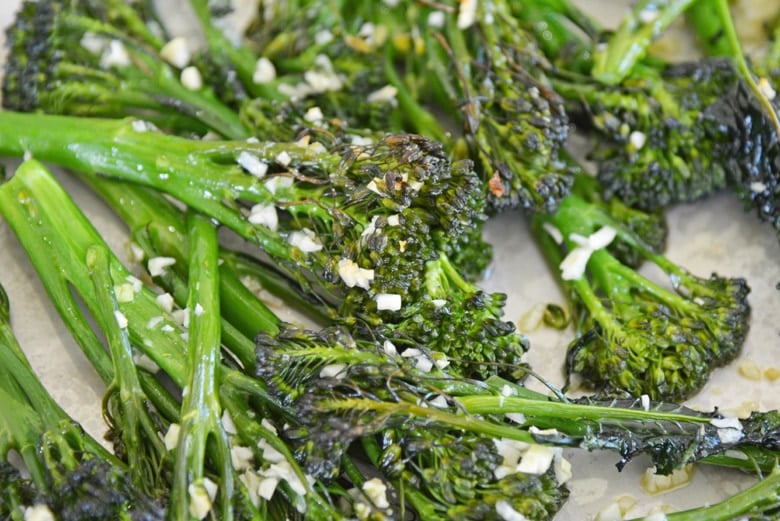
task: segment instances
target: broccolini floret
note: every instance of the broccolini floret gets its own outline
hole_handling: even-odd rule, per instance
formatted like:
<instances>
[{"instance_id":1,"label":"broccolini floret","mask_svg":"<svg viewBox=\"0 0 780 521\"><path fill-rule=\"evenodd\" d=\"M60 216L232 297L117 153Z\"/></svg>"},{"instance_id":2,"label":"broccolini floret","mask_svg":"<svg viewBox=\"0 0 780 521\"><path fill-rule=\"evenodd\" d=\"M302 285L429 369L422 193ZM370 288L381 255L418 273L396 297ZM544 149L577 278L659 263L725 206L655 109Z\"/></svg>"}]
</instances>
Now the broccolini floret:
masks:
<instances>
[{"instance_id":1,"label":"broccolini floret","mask_svg":"<svg viewBox=\"0 0 780 521\"><path fill-rule=\"evenodd\" d=\"M358 328L363 323L383 328L388 336L404 341L404 336L447 353L454 361L479 373L490 371L515 372L525 348L525 338L501 318L504 296L487 294L463 279L447 259L449 251L486 218L478 180L467 161L450 162L439 144L415 135L388 136L375 146L347 146L329 150L317 142L199 141L161 134L133 121L92 120L88 128L73 117L4 113L0 116L9 131L0 148L5 153L22 154L27 150L37 157L88 173L97 173L154 187L214 219L260 247L287 276L334 311L332 317ZM19 120L62 125L62 143L25 137ZM470 251L479 256L480 244L472 244Z\"/></svg>"},{"instance_id":2,"label":"broccolini floret","mask_svg":"<svg viewBox=\"0 0 780 521\"><path fill-rule=\"evenodd\" d=\"M557 270L573 306L579 336L570 345L567 360L567 372L580 374L589 386L608 393L646 394L654 399L680 400L694 393L703 386L713 368L726 364L738 354L748 329L750 309L746 299L749 289L744 279L722 277L714 274L708 279L695 276L658 253L601 203L589 202L575 193L565 200L555 214L534 216L533 229L550 264ZM654 281L619 260L606 247L619 244L660 268L669 278L671 289Z\"/></svg>"},{"instance_id":3,"label":"broccolini floret","mask_svg":"<svg viewBox=\"0 0 780 521\"><path fill-rule=\"evenodd\" d=\"M138 12L117 0L106 2L78 2L70 0L48 0L40 2L25 1L7 35L9 56L5 66L3 89L3 105L6 109L86 116L120 117L130 115L141 116L163 127L203 134L210 129L223 136L244 137L246 132L237 115L204 88L188 88L181 81L179 72L189 64L170 65L161 55L165 42L151 31Z\"/></svg>"}]
</instances>

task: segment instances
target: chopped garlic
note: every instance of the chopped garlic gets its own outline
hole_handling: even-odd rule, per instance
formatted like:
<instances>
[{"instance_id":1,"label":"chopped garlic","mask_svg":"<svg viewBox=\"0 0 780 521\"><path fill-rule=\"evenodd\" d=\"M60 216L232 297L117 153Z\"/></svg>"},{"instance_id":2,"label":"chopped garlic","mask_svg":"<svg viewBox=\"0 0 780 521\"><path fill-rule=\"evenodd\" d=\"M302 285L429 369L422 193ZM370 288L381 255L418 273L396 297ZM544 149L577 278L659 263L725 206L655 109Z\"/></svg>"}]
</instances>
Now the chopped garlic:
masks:
<instances>
[{"instance_id":1,"label":"chopped garlic","mask_svg":"<svg viewBox=\"0 0 780 521\"><path fill-rule=\"evenodd\" d=\"M149 320L146 325L147 330L148 329L153 329L162 322L163 322L164 318L162 315L158 315L151 318Z\"/></svg>"},{"instance_id":2,"label":"chopped garlic","mask_svg":"<svg viewBox=\"0 0 780 521\"><path fill-rule=\"evenodd\" d=\"M305 253L312 253L322 250L323 246L312 230L304 228L299 231L293 231L288 237L288 243L293 246L296 247Z\"/></svg>"},{"instance_id":3,"label":"chopped garlic","mask_svg":"<svg viewBox=\"0 0 780 521\"><path fill-rule=\"evenodd\" d=\"M227 434L232 435L237 434L237 429L231 415L227 409L225 409L222 416L221 421L224 429Z\"/></svg>"},{"instance_id":4,"label":"chopped garlic","mask_svg":"<svg viewBox=\"0 0 780 521\"><path fill-rule=\"evenodd\" d=\"M561 485L569 481L573 476L571 463L563 457L563 449L559 447L554 449L555 452L553 465L556 482Z\"/></svg>"},{"instance_id":5,"label":"chopped garlic","mask_svg":"<svg viewBox=\"0 0 780 521\"><path fill-rule=\"evenodd\" d=\"M246 151L242 151L239 155L236 160L239 165L250 174L258 178L263 178L266 174L269 166L256 155Z\"/></svg>"},{"instance_id":6,"label":"chopped garlic","mask_svg":"<svg viewBox=\"0 0 780 521\"><path fill-rule=\"evenodd\" d=\"M629 137L629 143L633 146L634 150L638 151L642 149L646 143L647 137L643 132L639 131L632 131Z\"/></svg>"},{"instance_id":7,"label":"chopped garlic","mask_svg":"<svg viewBox=\"0 0 780 521\"><path fill-rule=\"evenodd\" d=\"M638 14L639 21L645 24L650 24L654 22L658 18L660 14L658 10L654 8L646 8L641 10Z\"/></svg>"},{"instance_id":8,"label":"chopped garlic","mask_svg":"<svg viewBox=\"0 0 780 521\"><path fill-rule=\"evenodd\" d=\"M439 394L431 400L430 399L428 403L433 406L437 408L444 408L448 407L448 403L446 398L443 394Z\"/></svg>"},{"instance_id":9,"label":"chopped garlic","mask_svg":"<svg viewBox=\"0 0 780 521\"><path fill-rule=\"evenodd\" d=\"M321 121L325 118L322 111L319 107L315 106L308 109L304 116L304 120L312 123L316 123Z\"/></svg>"},{"instance_id":10,"label":"chopped garlic","mask_svg":"<svg viewBox=\"0 0 780 521\"><path fill-rule=\"evenodd\" d=\"M711 419L709 423L717 428L717 433L718 437L722 443L727 444L736 443L744 437L742 424L738 417L727 417L729 418L715 419Z\"/></svg>"},{"instance_id":11,"label":"chopped garlic","mask_svg":"<svg viewBox=\"0 0 780 521\"><path fill-rule=\"evenodd\" d=\"M584 275L588 261L592 253L592 249L585 247L577 247L568 253L559 266L561 273L562 280L578 280Z\"/></svg>"},{"instance_id":12,"label":"chopped garlic","mask_svg":"<svg viewBox=\"0 0 780 521\"><path fill-rule=\"evenodd\" d=\"M282 151L276 156L275 161L281 165L285 167L289 166L292 160L290 156L286 151Z\"/></svg>"},{"instance_id":13,"label":"chopped garlic","mask_svg":"<svg viewBox=\"0 0 780 521\"><path fill-rule=\"evenodd\" d=\"M291 187L293 185L294 181L292 177L285 175L277 175L272 177L265 181L264 187L271 193L275 195L278 190Z\"/></svg>"},{"instance_id":14,"label":"chopped garlic","mask_svg":"<svg viewBox=\"0 0 780 521\"><path fill-rule=\"evenodd\" d=\"M92 32L85 32L80 41L81 46L91 53L97 55L105 50L107 43L107 39Z\"/></svg>"},{"instance_id":15,"label":"chopped garlic","mask_svg":"<svg viewBox=\"0 0 780 521\"><path fill-rule=\"evenodd\" d=\"M182 326L186 328L189 326L189 314L187 308L179 309L174 310L171 314L173 319L177 324Z\"/></svg>"},{"instance_id":16,"label":"chopped garlic","mask_svg":"<svg viewBox=\"0 0 780 521\"><path fill-rule=\"evenodd\" d=\"M272 231L276 231L278 227L278 215L275 206L271 204L258 204L251 207L249 215L247 219L251 224L264 226Z\"/></svg>"},{"instance_id":17,"label":"chopped garlic","mask_svg":"<svg viewBox=\"0 0 780 521\"><path fill-rule=\"evenodd\" d=\"M115 309L114 314L117 323L121 330L122 329L126 329L128 326L128 321L126 317L121 311Z\"/></svg>"},{"instance_id":18,"label":"chopped garlic","mask_svg":"<svg viewBox=\"0 0 780 521\"><path fill-rule=\"evenodd\" d=\"M640 402L642 407L644 411L649 411L650 409L650 399L648 395L643 393L640 397Z\"/></svg>"},{"instance_id":19,"label":"chopped garlic","mask_svg":"<svg viewBox=\"0 0 780 521\"><path fill-rule=\"evenodd\" d=\"M100 67L106 69L113 67L125 67L131 65L131 60L123 43L118 40L111 40L108 47L102 54L100 62Z\"/></svg>"},{"instance_id":20,"label":"chopped garlic","mask_svg":"<svg viewBox=\"0 0 780 521\"><path fill-rule=\"evenodd\" d=\"M421 350L416 348L406 348L401 354L402 357L407 358L415 358L420 356L423 354Z\"/></svg>"},{"instance_id":21,"label":"chopped garlic","mask_svg":"<svg viewBox=\"0 0 780 521\"><path fill-rule=\"evenodd\" d=\"M440 29L444 27L445 21L445 14L442 10L437 10L429 13L427 20L428 26L433 28Z\"/></svg>"},{"instance_id":22,"label":"chopped garlic","mask_svg":"<svg viewBox=\"0 0 780 521\"><path fill-rule=\"evenodd\" d=\"M375 477L364 482L361 488L366 495L371 501L376 508L382 509L386 509L390 507L390 504L387 497L387 485L380 479Z\"/></svg>"},{"instance_id":23,"label":"chopped garlic","mask_svg":"<svg viewBox=\"0 0 780 521\"><path fill-rule=\"evenodd\" d=\"M396 311L400 310L402 306L402 298L400 294L380 293L375 298L377 309L381 311L383 310Z\"/></svg>"},{"instance_id":24,"label":"chopped garlic","mask_svg":"<svg viewBox=\"0 0 780 521\"><path fill-rule=\"evenodd\" d=\"M570 251L560 264L563 280L578 280L584 275L587 263L592 253L596 250L604 248L610 244L616 236L617 232L615 229L609 226L604 226L587 237L584 237L578 234L571 234L569 238L579 246Z\"/></svg>"},{"instance_id":25,"label":"chopped garlic","mask_svg":"<svg viewBox=\"0 0 780 521\"><path fill-rule=\"evenodd\" d=\"M230 451L231 459L233 466L236 470L246 470L252 467L253 453L250 448L242 446L231 446Z\"/></svg>"},{"instance_id":26,"label":"chopped garlic","mask_svg":"<svg viewBox=\"0 0 780 521\"><path fill-rule=\"evenodd\" d=\"M374 278L374 270L362 268L350 259L340 259L338 263L338 273L343 282L350 288L356 286L368 290Z\"/></svg>"},{"instance_id":27,"label":"chopped garlic","mask_svg":"<svg viewBox=\"0 0 780 521\"><path fill-rule=\"evenodd\" d=\"M515 413L507 413L506 412L505 417L511 421L520 425L521 425L525 424L526 420L526 416L522 413L518 413L514 412Z\"/></svg>"},{"instance_id":28,"label":"chopped garlic","mask_svg":"<svg viewBox=\"0 0 780 521\"><path fill-rule=\"evenodd\" d=\"M197 91L203 88L203 80L200 71L194 66L188 66L183 69L180 75L180 81L185 88L192 91Z\"/></svg>"},{"instance_id":29,"label":"chopped garlic","mask_svg":"<svg viewBox=\"0 0 780 521\"><path fill-rule=\"evenodd\" d=\"M280 480L276 477L266 477L261 480L259 485L257 489L257 493L259 496L267 501L271 499Z\"/></svg>"},{"instance_id":30,"label":"chopped garlic","mask_svg":"<svg viewBox=\"0 0 780 521\"><path fill-rule=\"evenodd\" d=\"M173 265L176 263L176 259L171 257L166 257L160 256L158 257L150 258L147 264L147 268L151 277L160 276L165 273L165 268Z\"/></svg>"},{"instance_id":31,"label":"chopped garlic","mask_svg":"<svg viewBox=\"0 0 780 521\"><path fill-rule=\"evenodd\" d=\"M528 519L522 514L513 508L509 501L505 500L501 500L496 502L495 506L496 512L501 519L505 521L528 521Z\"/></svg>"},{"instance_id":32,"label":"chopped garlic","mask_svg":"<svg viewBox=\"0 0 780 521\"><path fill-rule=\"evenodd\" d=\"M121 303L132 302L134 299L136 292L132 283L124 283L123 284L115 285L113 289L116 297L117 302Z\"/></svg>"},{"instance_id":33,"label":"chopped garlic","mask_svg":"<svg viewBox=\"0 0 780 521\"><path fill-rule=\"evenodd\" d=\"M170 314L173 310L174 300L170 294L166 292L161 294L156 297L156 302L161 309L166 312Z\"/></svg>"},{"instance_id":34,"label":"chopped garlic","mask_svg":"<svg viewBox=\"0 0 780 521\"><path fill-rule=\"evenodd\" d=\"M426 356L422 355L416 358L416 366L415 364L416 369L422 372L426 373L431 371L433 367L433 362Z\"/></svg>"},{"instance_id":35,"label":"chopped garlic","mask_svg":"<svg viewBox=\"0 0 780 521\"><path fill-rule=\"evenodd\" d=\"M180 433L180 425L176 423L171 423L163 439L164 445L167 451L171 451L175 450L178 444Z\"/></svg>"},{"instance_id":36,"label":"chopped garlic","mask_svg":"<svg viewBox=\"0 0 780 521\"><path fill-rule=\"evenodd\" d=\"M319 378L336 378L343 379L346 375L345 369L347 368L347 365L342 363L337 363L335 364L329 364L322 367L319 374Z\"/></svg>"},{"instance_id":37,"label":"chopped garlic","mask_svg":"<svg viewBox=\"0 0 780 521\"><path fill-rule=\"evenodd\" d=\"M757 85L759 90L768 100L772 100L776 97L776 92L767 78L763 77L758 79Z\"/></svg>"},{"instance_id":38,"label":"chopped garlic","mask_svg":"<svg viewBox=\"0 0 780 521\"><path fill-rule=\"evenodd\" d=\"M594 250L605 248L607 246L613 241L617 234L617 230L609 226L605 226L588 236L587 240L590 248Z\"/></svg>"},{"instance_id":39,"label":"chopped garlic","mask_svg":"<svg viewBox=\"0 0 780 521\"><path fill-rule=\"evenodd\" d=\"M133 363L138 367L144 369L150 373L155 374L159 372L160 368L158 364L148 356L142 352L138 352L133 354Z\"/></svg>"},{"instance_id":40,"label":"chopped garlic","mask_svg":"<svg viewBox=\"0 0 780 521\"><path fill-rule=\"evenodd\" d=\"M397 106L397 101L396 97L397 93L397 88L391 85L387 85L375 91L370 93L367 97L367 101L371 103L389 102L392 106Z\"/></svg>"},{"instance_id":41,"label":"chopped garlic","mask_svg":"<svg viewBox=\"0 0 780 521\"><path fill-rule=\"evenodd\" d=\"M751 182L749 186L751 192L756 193L761 193L765 191L767 187L763 182L759 182L757 181L755 182Z\"/></svg>"},{"instance_id":42,"label":"chopped garlic","mask_svg":"<svg viewBox=\"0 0 780 521\"><path fill-rule=\"evenodd\" d=\"M548 222L544 222L542 226L543 230L547 232L548 235L553 239L555 243L559 245L563 243L563 236L559 229L552 224Z\"/></svg>"},{"instance_id":43,"label":"chopped garlic","mask_svg":"<svg viewBox=\"0 0 780 521\"><path fill-rule=\"evenodd\" d=\"M165 44L160 51L160 56L171 65L180 69L185 67L190 62L191 54L186 38L180 36L174 38Z\"/></svg>"},{"instance_id":44,"label":"chopped garlic","mask_svg":"<svg viewBox=\"0 0 780 521\"><path fill-rule=\"evenodd\" d=\"M252 80L256 84L263 84L268 83L276 79L277 76L275 67L269 59L265 57L260 57L256 62Z\"/></svg>"},{"instance_id":45,"label":"chopped garlic","mask_svg":"<svg viewBox=\"0 0 780 521\"><path fill-rule=\"evenodd\" d=\"M189 504L189 512L191 516L197 519L204 519L211 510L213 502L208 491L204 485L199 485L192 483L188 486ZM205 483L207 478L203 478Z\"/></svg>"},{"instance_id":46,"label":"chopped garlic","mask_svg":"<svg viewBox=\"0 0 780 521\"><path fill-rule=\"evenodd\" d=\"M476 22L477 12L477 0L461 0L458 13L457 22L457 28L462 30L468 28Z\"/></svg>"},{"instance_id":47,"label":"chopped garlic","mask_svg":"<svg viewBox=\"0 0 780 521\"><path fill-rule=\"evenodd\" d=\"M42 503L24 508L24 521L55 521L55 517L47 505Z\"/></svg>"},{"instance_id":48,"label":"chopped garlic","mask_svg":"<svg viewBox=\"0 0 780 521\"><path fill-rule=\"evenodd\" d=\"M555 453L553 448L544 445L532 444L523 455L517 467L517 471L525 474L540 475L547 471L552 463Z\"/></svg>"}]
</instances>

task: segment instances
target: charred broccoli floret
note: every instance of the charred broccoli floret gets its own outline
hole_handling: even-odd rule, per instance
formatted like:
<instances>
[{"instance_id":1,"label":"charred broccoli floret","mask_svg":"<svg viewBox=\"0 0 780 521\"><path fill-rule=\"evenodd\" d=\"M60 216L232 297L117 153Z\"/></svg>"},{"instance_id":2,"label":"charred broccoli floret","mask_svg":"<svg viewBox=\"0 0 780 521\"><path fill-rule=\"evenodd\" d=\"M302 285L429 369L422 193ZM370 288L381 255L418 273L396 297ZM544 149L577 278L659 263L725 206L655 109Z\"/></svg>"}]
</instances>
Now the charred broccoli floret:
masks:
<instances>
[{"instance_id":1,"label":"charred broccoli floret","mask_svg":"<svg viewBox=\"0 0 780 521\"><path fill-rule=\"evenodd\" d=\"M722 277L714 274L708 279L691 274L654 250L604 205L587 201L575 193L566 199L556 214L534 216L533 228L545 255L556 269L569 295L577 322L578 337L570 346L566 366L567 372L580 374L590 386L608 393L646 394L655 399L679 400L693 394L704 385L711 370L732 360L738 353L748 330L749 306L746 299L749 289L744 279ZM644 276L615 257L606 247L621 243L622 250L626 248L657 266L669 277L672 287L667 287Z\"/></svg>"}]
</instances>

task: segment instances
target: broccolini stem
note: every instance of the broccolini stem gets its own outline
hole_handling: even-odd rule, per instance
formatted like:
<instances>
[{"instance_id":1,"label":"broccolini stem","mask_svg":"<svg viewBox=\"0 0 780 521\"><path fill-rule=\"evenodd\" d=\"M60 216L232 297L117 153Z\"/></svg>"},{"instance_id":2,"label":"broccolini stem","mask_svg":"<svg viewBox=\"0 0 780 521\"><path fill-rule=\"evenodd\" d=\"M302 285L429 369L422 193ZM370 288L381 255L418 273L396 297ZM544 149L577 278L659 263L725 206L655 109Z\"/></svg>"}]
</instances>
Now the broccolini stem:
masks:
<instances>
[{"instance_id":1,"label":"broccolini stem","mask_svg":"<svg viewBox=\"0 0 780 521\"><path fill-rule=\"evenodd\" d=\"M776 467L769 476L765 477L746 489L724 500L714 504L689 510L666 514L665 519L669 521L727 521L739 518L744 519L768 520L774 519L780 509L780 470ZM650 517L641 519L649 521Z\"/></svg>"},{"instance_id":2,"label":"broccolini stem","mask_svg":"<svg viewBox=\"0 0 780 521\"><path fill-rule=\"evenodd\" d=\"M606 84L613 85L619 83L631 73L637 63L644 58L651 43L675 20L697 0L669 0L665 2L658 2L654 0L640 0L634 4L631 11L623 20L618 29L603 48L597 46L593 52L593 66L591 72L592 77Z\"/></svg>"},{"instance_id":3,"label":"broccolini stem","mask_svg":"<svg viewBox=\"0 0 780 521\"><path fill-rule=\"evenodd\" d=\"M133 238L144 251L146 257L150 259L159 255L176 259L173 269L181 280L168 282L169 277L160 277L158 282L171 292L179 306L186 307L186 283L187 267L189 263L183 214L160 193L145 187L92 175L82 174L81 178L104 199L129 227ZM254 365L254 337L259 331L272 332L277 330L279 320L269 308L244 286L236 269L236 263L224 258L235 259L236 254L222 249L219 256L223 261L220 266L220 301L223 320L222 325L223 342L241 361L246 368Z\"/></svg>"},{"instance_id":4,"label":"broccolini stem","mask_svg":"<svg viewBox=\"0 0 780 521\"><path fill-rule=\"evenodd\" d=\"M175 470L171 495L170 514L173 519L202 519L205 513L195 505L203 504L206 513L213 508L207 485L207 443L214 443L213 464L219 477L219 518L228 521L234 518L232 501L234 485L234 471L231 463L229 442L221 420L221 407L217 397L217 384L221 350L220 335L218 248L216 227L206 218L191 211L188 215L189 267L189 295L187 305L189 316L189 332L187 364L187 383L183 390L183 401L180 419L180 430L175 459Z\"/></svg>"},{"instance_id":5,"label":"broccolini stem","mask_svg":"<svg viewBox=\"0 0 780 521\"><path fill-rule=\"evenodd\" d=\"M691 18L698 18L700 14L704 14L694 26L700 34L706 49L710 55L721 56L726 56L732 59L744 81L745 81L761 107L772 122L775 129L775 134L780 135L780 116L765 92L760 88L748 63L739 40L727 0L698 0L692 5L696 12L691 14ZM714 28L711 24L717 24Z\"/></svg>"},{"instance_id":6,"label":"broccolini stem","mask_svg":"<svg viewBox=\"0 0 780 521\"><path fill-rule=\"evenodd\" d=\"M167 452L163 443L164 425L153 416L152 407L142 388L126 326L119 323L125 319L119 308L113 282L110 275L109 257L105 246L95 245L87 250L86 263L94 284L99 313L96 318L107 340L114 367L114 379L104 398L104 415L113 429L118 432L123 449L126 454L132 482L151 496L160 488L160 481L164 479L163 463L167 458Z\"/></svg>"}]
</instances>

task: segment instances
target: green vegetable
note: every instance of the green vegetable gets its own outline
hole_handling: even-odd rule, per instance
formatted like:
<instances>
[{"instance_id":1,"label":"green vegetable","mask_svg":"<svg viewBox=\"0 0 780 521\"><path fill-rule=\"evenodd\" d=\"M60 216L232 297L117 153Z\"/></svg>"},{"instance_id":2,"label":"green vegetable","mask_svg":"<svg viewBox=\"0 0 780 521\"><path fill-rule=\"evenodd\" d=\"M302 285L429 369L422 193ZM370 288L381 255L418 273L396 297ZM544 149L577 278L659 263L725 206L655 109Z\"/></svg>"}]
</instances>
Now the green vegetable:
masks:
<instances>
[{"instance_id":1,"label":"green vegetable","mask_svg":"<svg viewBox=\"0 0 780 521\"><path fill-rule=\"evenodd\" d=\"M104 2L85 2L47 0L40 2L25 1L8 35L9 58L5 65L5 78L3 84L3 105L6 109L87 116L114 117L135 114L163 127L201 132L211 129L220 134L237 138L245 136L246 132L237 115L205 89L190 90L181 83L179 70L165 62L160 55L164 42L152 33L138 13L119 0Z\"/></svg>"},{"instance_id":2,"label":"green vegetable","mask_svg":"<svg viewBox=\"0 0 780 521\"><path fill-rule=\"evenodd\" d=\"M260 247L275 262L278 269L333 310L332 316L357 329L365 322L390 338L410 338L447 354L467 371L478 374L515 372L526 345L512 324L501 319L505 295L485 293L459 275L448 259L447 252L485 218L477 180L467 160L450 164L439 145L418 136L388 136L375 147L326 150L316 144L191 140L157 133L130 121L94 120L86 128L74 117L0 113L0 152L14 154L27 150L37 157L89 174L96 173L139 183L165 192L214 219ZM379 309L384 295L403 299L399 308ZM242 169L238 162L247 162L268 172L261 178ZM471 244L471 255L480 255L479 244ZM61 135L59 144L51 137Z\"/></svg>"},{"instance_id":3,"label":"green vegetable","mask_svg":"<svg viewBox=\"0 0 780 521\"><path fill-rule=\"evenodd\" d=\"M9 304L5 291L0 287L0 399L4 405L0 411L0 499L0 514L7 519L24 519L26 507L56 512L63 521L90 519L103 520L165 520L163 505L156 496L165 494L163 490L155 488L150 496L133 481L131 470L105 449L59 407L40 382L26 359L11 330ZM24 478L9 462L9 453L12 449L18 453L30 478Z\"/></svg>"},{"instance_id":4,"label":"green vegetable","mask_svg":"<svg viewBox=\"0 0 780 521\"><path fill-rule=\"evenodd\" d=\"M578 336L570 345L567 357L567 372L581 374L588 386L610 394L647 395L654 399L681 400L693 394L705 384L712 369L724 365L736 357L748 331L750 309L746 299L749 289L744 279L723 277L713 274L708 280L691 274L654 250L636 231L625 220L626 214L611 213L609 207L591 195L598 184L579 184L555 214L534 216L532 227L546 257L559 276L572 302ZM618 244L624 258L626 250L652 263L668 276L672 287L668 288L637 272L635 268L625 264L605 247Z\"/></svg>"}]
</instances>

